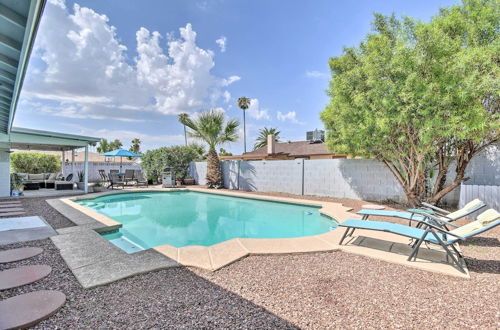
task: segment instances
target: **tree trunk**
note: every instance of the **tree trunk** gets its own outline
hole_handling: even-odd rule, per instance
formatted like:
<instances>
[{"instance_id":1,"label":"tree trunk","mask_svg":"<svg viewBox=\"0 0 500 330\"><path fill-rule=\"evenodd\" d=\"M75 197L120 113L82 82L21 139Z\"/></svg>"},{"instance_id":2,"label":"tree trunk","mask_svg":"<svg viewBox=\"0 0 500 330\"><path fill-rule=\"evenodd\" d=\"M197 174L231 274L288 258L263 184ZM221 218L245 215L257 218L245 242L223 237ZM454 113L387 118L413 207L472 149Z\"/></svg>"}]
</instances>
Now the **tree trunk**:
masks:
<instances>
[{"instance_id":1,"label":"tree trunk","mask_svg":"<svg viewBox=\"0 0 500 330\"><path fill-rule=\"evenodd\" d=\"M222 174L221 171L219 159L215 148L211 147L208 152L207 163L207 173L206 180L208 188L214 188L218 189L223 188Z\"/></svg>"},{"instance_id":2,"label":"tree trunk","mask_svg":"<svg viewBox=\"0 0 500 330\"><path fill-rule=\"evenodd\" d=\"M389 169L391 171L402 188L407 198L408 204L413 207L420 205L422 195L420 196L422 191L421 184L426 179L422 180L423 173L416 172L417 178L413 178L411 174L406 171L403 173L389 160L382 159L382 161ZM416 184L412 185L409 183L416 181Z\"/></svg>"}]
</instances>

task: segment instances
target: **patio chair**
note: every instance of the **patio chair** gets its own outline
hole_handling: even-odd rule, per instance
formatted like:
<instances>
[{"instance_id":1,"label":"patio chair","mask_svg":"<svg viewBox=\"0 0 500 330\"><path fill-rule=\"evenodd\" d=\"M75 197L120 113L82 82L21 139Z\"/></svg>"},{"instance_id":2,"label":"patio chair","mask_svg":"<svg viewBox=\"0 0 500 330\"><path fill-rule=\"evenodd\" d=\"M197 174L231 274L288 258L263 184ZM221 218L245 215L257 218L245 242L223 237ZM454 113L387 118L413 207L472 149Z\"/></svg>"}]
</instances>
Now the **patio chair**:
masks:
<instances>
[{"instance_id":1,"label":"patio chair","mask_svg":"<svg viewBox=\"0 0 500 330\"><path fill-rule=\"evenodd\" d=\"M401 218L411 221L421 222L430 214L437 216L443 221L447 222L451 222L467 216L477 211L486 206L480 199L475 199L468 203L463 207L457 211L451 212L446 211L433 206L433 210L425 209L409 209L410 212L391 210L377 210L363 209L357 212L357 214L363 215L363 220L367 220L369 216L383 216ZM425 203L424 206L428 207L430 204Z\"/></svg>"},{"instance_id":2,"label":"patio chair","mask_svg":"<svg viewBox=\"0 0 500 330\"><path fill-rule=\"evenodd\" d=\"M123 190L126 182L122 181L119 175L115 173L110 173L109 177L110 179L110 184L108 188L114 189L114 187L122 187Z\"/></svg>"},{"instance_id":3,"label":"patio chair","mask_svg":"<svg viewBox=\"0 0 500 330\"><path fill-rule=\"evenodd\" d=\"M108 188L111 184L109 177L106 174L105 170L101 169L102 170L98 170L99 175L101 180L103 184L103 185L107 185Z\"/></svg>"},{"instance_id":4,"label":"patio chair","mask_svg":"<svg viewBox=\"0 0 500 330\"><path fill-rule=\"evenodd\" d=\"M135 180L136 187L137 186L144 186L148 187L148 181L144 176L142 172L143 171L136 170L134 174Z\"/></svg>"},{"instance_id":5,"label":"patio chair","mask_svg":"<svg viewBox=\"0 0 500 330\"><path fill-rule=\"evenodd\" d=\"M126 169L123 181L124 181L126 185L130 182L134 181L134 170L130 169Z\"/></svg>"},{"instance_id":6,"label":"patio chair","mask_svg":"<svg viewBox=\"0 0 500 330\"><path fill-rule=\"evenodd\" d=\"M422 228L412 227L395 223L376 221L370 221L351 219L345 221L338 226L347 228L339 243L341 246L350 231L349 236L353 234L354 230L359 229L381 231L387 232L398 235L409 237L416 240L411 253L407 260L409 261L416 260L419 249L423 242L440 245L458 268L465 273L465 270L458 259L463 259L462 255L456 248L454 244L461 240L465 240L500 225L500 213L493 209L489 209L477 216L476 220L462 226L456 226L431 215L430 220L426 219L423 224ZM446 230L437 223L445 223L454 227L454 230ZM449 247L457 254L458 258L452 253Z\"/></svg>"}]
</instances>

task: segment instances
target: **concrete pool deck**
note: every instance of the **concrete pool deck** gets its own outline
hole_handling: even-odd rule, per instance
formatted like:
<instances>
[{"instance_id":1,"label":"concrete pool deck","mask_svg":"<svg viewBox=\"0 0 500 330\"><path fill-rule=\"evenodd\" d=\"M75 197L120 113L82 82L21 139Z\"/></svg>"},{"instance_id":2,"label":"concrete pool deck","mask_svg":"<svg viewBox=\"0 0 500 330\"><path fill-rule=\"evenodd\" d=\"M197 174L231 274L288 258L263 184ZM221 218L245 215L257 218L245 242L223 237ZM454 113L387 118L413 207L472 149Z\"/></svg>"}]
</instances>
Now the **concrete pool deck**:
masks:
<instances>
[{"instance_id":1,"label":"concrete pool deck","mask_svg":"<svg viewBox=\"0 0 500 330\"><path fill-rule=\"evenodd\" d=\"M105 239L98 233L122 227L120 223L75 202L80 199L86 199L119 193L184 190L271 201L294 203L313 206L320 206L320 212L340 222L349 219L361 219L359 215L349 212L353 210L338 203L252 194L238 191L220 191L194 187L169 189L159 188L136 188L119 191L112 191L46 201L78 226L58 230L59 235L51 238L54 243L60 250L63 258L82 285L87 288L112 282L122 278L158 269L181 266L191 266L214 271L249 255L306 253L315 252L345 251L415 268L453 276L469 278L468 271L464 274L447 262L445 253L439 248L422 248L416 261L410 262L406 260L411 251L408 245L409 239L388 233L360 230L341 246L338 243L344 231L342 228L318 235L294 238L270 239L236 238L210 246L189 246L177 248L167 244L132 254L128 254Z\"/></svg>"}]
</instances>

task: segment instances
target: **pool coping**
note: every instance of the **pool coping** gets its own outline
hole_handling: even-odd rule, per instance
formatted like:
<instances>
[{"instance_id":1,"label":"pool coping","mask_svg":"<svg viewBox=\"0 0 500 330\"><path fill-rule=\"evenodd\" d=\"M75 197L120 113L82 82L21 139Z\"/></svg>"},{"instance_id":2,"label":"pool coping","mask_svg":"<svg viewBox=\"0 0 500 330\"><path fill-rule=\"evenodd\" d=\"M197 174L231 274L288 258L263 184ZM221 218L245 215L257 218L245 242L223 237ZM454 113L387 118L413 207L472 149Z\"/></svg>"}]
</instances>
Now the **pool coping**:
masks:
<instances>
[{"instance_id":1,"label":"pool coping","mask_svg":"<svg viewBox=\"0 0 500 330\"><path fill-rule=\"evenodd\" d=\"M131 254L127 254L100 235L92 235L95 244L109 245L109 253L125 258L123 254L128 255L130 259L134 259L136 255L148 251L162 256L169 260L167 267L181 266L191 266L211 271L215 271L250 255L294 254L316 252L345 251L411 267L454 276L469 278L469 273L463 274L450 265L446 265L419 260L411 262L406 261L406 257L391 252L379 251L349 243L341 246L337 245L344 230L334 230L323 234L293 238L275 238L271 239L251 238L236 238L209 246L189 246L178 248L167 244ZM361 216L351 212L353 208L345 207L340 203L245 193L241 191L211 190L196 187L182 188L135 188L124 190L116 190L77 196L48 200L49 204L76 224L78 228L72 227L58 230L60 235L69 235L81 230L100 232L118 229L122 224L89 208L82 206L74 201L85 199L89 199L112 194L146 192L190 191L244 198L297 204L309 206L320 207L319 212L340 222L350 219L361 219ZM406 244L408 239L388 233L358 230L356 237L366 237ZM85 288L101 284L98 279L93 282L79 280ZM65 246L58 242L61 247ZM57 238L53 241L61 240Z\"/></svg>"},{"instance_id":2,"label":"pool coping","mask_svg":"<svg viewBox=\"0 0 500 330\"><path fill-rule=\"evenodd\" d=\"M236 238L209 246L203 246L195 245L178 248L168 244L158 246L152 249L185 266L193 266L207 270L214 271L249 255L256 254L279 254L300 253L334 251L339 249L338 245L331 240L328 232L323 234L293 238L275 238L271 239L251 238ZM79 200L89 199L114 194L141 192L189 191L259 200L319 207L319 212L337 221L349 218L361 218L360 216L350 212L352 208L346 207L339 203L328 202L249 194L247 193L216 190L209 190L202 188L173 188L165 189L153 188L118 190L96 193L91 196L83 195L59 199L60 201L100 223L102 226L93 229L100 232L121 228L122 224L100 213L75 202Z\"/></svg>"}]
</instances>

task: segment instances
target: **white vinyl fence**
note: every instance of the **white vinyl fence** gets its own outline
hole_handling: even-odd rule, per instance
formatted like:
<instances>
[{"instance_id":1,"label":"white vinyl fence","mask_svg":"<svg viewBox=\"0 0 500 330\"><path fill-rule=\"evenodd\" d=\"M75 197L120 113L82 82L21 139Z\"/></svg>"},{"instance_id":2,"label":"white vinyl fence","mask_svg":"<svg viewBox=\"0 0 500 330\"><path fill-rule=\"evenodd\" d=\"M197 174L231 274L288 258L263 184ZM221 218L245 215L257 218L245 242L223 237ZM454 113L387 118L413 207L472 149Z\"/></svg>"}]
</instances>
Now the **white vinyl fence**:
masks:
<instances>
[{"instance_id":1,"label":"white vinyl fence","mask_svg":"<svg viewBox=\"0 0 500 330\"><path fill-rule=\"evenodd\" d=\"M467 169L468 176L470 179L462 183L460 193L459 206L461 207L470 201L477 198L486 203L488 208L493 208L500 211L500 148L496 147L489 150L475 157ZM483 209L473 214L475 216L486 209Z\"/></svg>"}]
</instances>

